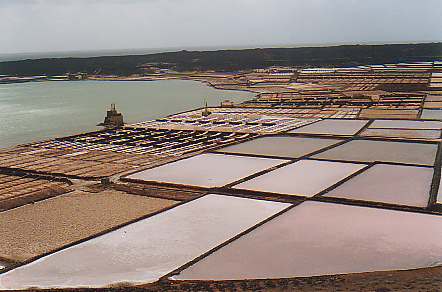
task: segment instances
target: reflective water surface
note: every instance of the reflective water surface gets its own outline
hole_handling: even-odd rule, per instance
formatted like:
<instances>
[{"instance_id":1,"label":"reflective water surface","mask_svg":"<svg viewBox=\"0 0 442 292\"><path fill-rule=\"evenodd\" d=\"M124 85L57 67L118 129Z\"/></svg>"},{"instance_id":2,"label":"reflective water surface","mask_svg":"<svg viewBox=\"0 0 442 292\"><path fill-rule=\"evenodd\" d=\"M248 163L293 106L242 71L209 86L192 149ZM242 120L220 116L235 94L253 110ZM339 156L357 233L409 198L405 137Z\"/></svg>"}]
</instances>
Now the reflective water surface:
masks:
<instances>
[{"instance_id":1,"label":"reflective water surface","mask_svg":"<svg viewBox=\"0 0 442 292\"><path fill-rule=\"evenodd\" d=\"M441 129L442 127L442 122L436 121L418 121L398 120L376 120L368 127L371 128L392 128L415 129Z\"/></svg>"},{"instance_id":2,"label":"reflective water surface","mask_svg":"<svg viewBox=\"0 0 442 292\"><path fill-rule=\"evenodd\" d=\"M315 158L343 160L348 161L358 161L369 162L380 161L406 163L424 165L433 165L437 150L437 144L412 143L398 142L391 142L367 140L355 140L321 153L314 156Z\"/></svg>"},{"instance_id":3,"label":"reflective water surface","mask_svg":"<svg viewBox=\"0 0 442 292\"><path fill-rule=\"evenodd\" d=\"M426 207L428 203L431 184L433 176L433 168L381 164L377 164L329 192L325 196L380 202L421 207Z\"/></svg>"},{"instance_id":4,"label":"reflective water surface","mask_svg":"<svg viewBox=\"0 0 442 292\"><path fill-rule=\"evenodd\" d=\"M289 204L216 195L208 195L203 197L93 239L42 258L29 264L0 275L0 289L22 289L28 287L50 288L55 287L96 287L105 286L115 283L146 283L156 281L160 277L188 262L247 229L286 208Z\"/></svg>"},{"instance_id":5,"label":"reflective water surface","mask_svg":"<svg viewBox=\"0 0 442 292\"><path fill-rule=\"evenodd\" d=\"M286 160L262 158L208 153L181 160L133 174L128 176L128 178L147 181L153 181L177 184L198 186L203 187L220 187L238 180L255 173L277 165L286 162Z\"/></svg>"},{"instance_id":6,"label":"reflective water surface","mask_svg":"<svg viewBox=\"0 0 442 292\"><path fill-rule=\"evenodd\" d=\"M316 151L321 149L338 143L342 141L338 139L326 139L314 138L298 137L276 136L271 137L263 137L235 145L230 146L220 149L220 151L231 153L240 153L254 155L261 155L285 157L296 158Z\"/></svg>"},{"instance_id":7,"label":"reflective water surface","mask_svg":"<svg viewBox=\"0 0 442 292\"><path fill-rule=\"evenodd\" d=\"M131 123L143 121L203 106L205 98L210 105L219 105L222 100L227 99L237 102L252 98L253 94L246 92L217 90L198 82L177 80L165 80L163 81L85 81L37 82L14 84L0 84L0 147L2 147L60 136L64 136L97 129L96 124L103 121L107 109L111 103L117 103L117 109L123 113L126 122Z\"/></svg>"},{"instance_id":8,"label":"reflective water surface","mask_svg":"<svg viewBox=\"0 0 442 292\"><path fill-rule=\"evenodd\" d=\"M297 206L215 252L185 270L175 278L181 279L202 280L276 278L354 273L376 271L409 269L440 265L442 264L442 217L431 215L327 203L309 201Z\"/></svg>"},{"instance_id":9,"label":"reflective water surface","mask_svg":"<svg viewBox=\"0 0 442 292\"><path fill-rule=\"evenodd\" d=\"M328 119L330 120L325 120L314 123L310 125L305 126L301 128L290 131L289 133L295 133L318 134L341 135L354 135L369 121L365 120L338 120Z\"/></svg>"},{"instance_id":10,"label":"reflective water surface","mask_svg":"<svg viewBox=\"0 0 442 292\"><path fill-rule=\"evenodd\" d=\"M350 175L366 166L365 164L357 164L336 162L308 160L302 160L292 164L288 165L257 177L234 186L234 188L268 192L304 196L311 197L345 178Z\"/></svg>"}]
</instances>

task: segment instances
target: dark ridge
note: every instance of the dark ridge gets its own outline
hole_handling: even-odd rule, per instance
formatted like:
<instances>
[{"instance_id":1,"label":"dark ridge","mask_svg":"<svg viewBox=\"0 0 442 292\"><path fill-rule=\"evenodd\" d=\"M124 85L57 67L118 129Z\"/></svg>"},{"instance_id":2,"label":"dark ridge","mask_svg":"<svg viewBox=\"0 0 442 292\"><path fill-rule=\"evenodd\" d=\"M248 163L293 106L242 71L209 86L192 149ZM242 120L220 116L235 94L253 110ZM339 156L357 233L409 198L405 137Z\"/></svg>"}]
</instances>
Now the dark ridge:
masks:
<instances>
[{"instance_id":1,"label":"dark ridge","mask_svg":"<svg viewBox=\"0 0 442 292\"><path fill-rule=\"evenodd\" d=\"M140 55L91 57L87 58L53 58L0 62L0 74L27 76L45 74L52 75L63 74L67 72L84 72L90 74L110 74L125 75L140 73L140 65L148 63L161 63L160 66L174 69L178 71L203 70L232 71L266 67L274 65L287 66L352 66L366 64L391 63L421 61L429 61L442 59L442 43L424 43L418 44L359 45L346 45L327 47L281 48L263 48L236 50L202 51L182 51Z\"/></svg>"}]
</instances>

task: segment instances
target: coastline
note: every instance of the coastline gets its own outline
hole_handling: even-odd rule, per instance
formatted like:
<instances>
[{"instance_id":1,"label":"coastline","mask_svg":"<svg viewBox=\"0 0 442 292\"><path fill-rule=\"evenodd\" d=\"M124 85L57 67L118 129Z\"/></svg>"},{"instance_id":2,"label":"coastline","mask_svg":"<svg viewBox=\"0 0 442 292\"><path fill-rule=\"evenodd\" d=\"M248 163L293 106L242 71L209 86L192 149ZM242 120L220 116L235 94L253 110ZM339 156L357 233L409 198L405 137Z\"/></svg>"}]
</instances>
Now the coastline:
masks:
<instances>
[{"instance_id":1,"label":"coastline","mask_svg":"<svg viewBox=\"0 0 442 292\"><path fill-rule=\"evenodd\" d=\"M118 106L126 102L122 95L115 93L111 95L108 99L105 94L111 89L93 90L93 97L98 93L103 96L97 96L97 102L93 102L94 106L94 112L98 112L95 119L91 119L90 115L91 110L85 109L91 123L83 122L77 125L74 121L78 119L68 114L66 119L62 117L63 110L65 97L71 97L73 101L76 95L84 96L78 102L84 105L87 101L89 87L88 82L97 82L92 87L102 87L98 84L109 84L104 88L120 88L117 83L128 90L132 88L137 91L131 94L137 99L132 99L126 104L126 108L123 112L125 119L129 124L166 117L175 113L189 111L203 106L203 98L207 90L202 89L196 90L201 86L216 90L223 90L226 100L237 95L235 91L219 89L214 87L207 83L191 79L186 79L168 78L170 79L152 80L142 80L124 85L128 80L88 80L71 81L75 89L82 90L78 94L70 90L64 94L64 87L70 88L69 82L63 81L35 81L24 83L19 83L1 84L5 88L10 88L8 91L7 98L2 105L9 106L8 99L12 100L16 99L15 95L22 95L18 88L27 88L23 94L26 94L34 88L38 88L38 92L36 96L43 96L50 95L51 103L51 107L56 107L56 112L49 116L49 107L45 108L44 103L27 110L30 111L37 111L38 117L45 118L45 122L39 122L40 126L33 126L29 123L23 126L18 125L33 117L31 113L28 114L20 121L15 122L13 115L17 108L10 108L8 114L3 116L4 120L5 132L0 136L2 141L0 149L2 149L36 142L98 130L101 128L94 126L101 121L105 114L106 107L114 101ZM156 83L143 83L146 81L193 81L196 85L183 85L183 92L180 94L181 85L172 85L172 89L168 90L167 85L153 85ZM209 99L212 105L218 105L223 99L223 92L216 93L210 90ZM158 114L152 112L153 108L147 110L145 114L141 113L143 108L147 107L151 107L149 101L143 100L139 101L143 93L147 98L151 97L153 105L158 109ZM166 91L164 98L168 98L168 93L176 97L162 102L160 98L155 95L159 88L164 88ZM14 138L12 129L17 126L24 129L21 134L15 133L25 138ZM72 115L84 115L80 112L74 113L69 102L67 111L72 113ZM182 94L184 99L181 106L174 105L179 100L178 97ZM33 133L25 129L30 128L34 129L35 127L40 128ZM157 88L150 93L148 84L152 84L153 88ZM237 90L238 94L245 93L251 93L241 90ZM20 99L20 102L27 101L32 102L31 99ZM59 121L55 124L51 124L51 119ZM243 97L243 100L248 100L254 97ZM59 100L58 95L59 93L64 100ZM41 135L42 131L46 132L48 135ZM102 102L99 100L110 100L107 102ZM141 88L146 88L146 94ZM168 103L172 104L169 110ZM216 96L221 97L216 101ZM31 139L25 139L31 135ZM8 127L12 130L7 131ZM61 102L62 105L56 105ZM62 122L66 120L71 122Z\"/></svg>"}]
</instances>

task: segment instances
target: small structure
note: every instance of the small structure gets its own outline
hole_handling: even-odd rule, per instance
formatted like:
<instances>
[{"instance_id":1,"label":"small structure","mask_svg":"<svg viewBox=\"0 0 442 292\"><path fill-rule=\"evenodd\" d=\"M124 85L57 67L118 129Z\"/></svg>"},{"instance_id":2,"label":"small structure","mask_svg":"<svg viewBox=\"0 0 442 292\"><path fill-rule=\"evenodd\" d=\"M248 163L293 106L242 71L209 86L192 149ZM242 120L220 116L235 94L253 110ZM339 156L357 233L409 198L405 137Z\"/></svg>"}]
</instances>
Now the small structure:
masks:
<instances>
[{"instance_id":1,"label":"small structure","mask_svg":"<svg viewBox=\"0 0 442 292\"><path fill-rule=\"evenodd\" d=\"M110 178L108 177L104 177L106 178L102 178L101 181L101 185L104 187L109 187L111 184Z\"/></svg>"},{"instance_id":2,"label":"small structure","mask_svg":"<svg viewBox=\"0 0 442 292\"><path fill-rule=\"evenodd\" d=\"M83 80L87 79L88 76L87 73L79 72L77 73L67 73L67 76L69 80Z\"/></svg>"},{"instance_id":3,"label":"small structure","mask_svg":"<svg viewBox=\"0 0 442 292\"><path fill-rule=\"evenodd\" d=\"M98 124L98 126L103 126L108 128L113 127L120 127L124 125L123 116L121 113L117 112L115 104L112 103L111 105L111 109L107 111L107 114L103 123Z\"/></svg>"},{"instance_id":4,"label":"small structure","mask_svg":"<svg viewBox=\"0 0 442 292\"><path fill-rule=\"evenodd\" d=\"M228 100L225 100L221 102L221 107L234 107L234 103L232 101Z\"/></svg>"},{"instance_id":5,"label":"small structure","mask_svg":"<svg viewBox=\"0 0 442 292\"><path fill-rule=\"evenodd\" d=\"M202 113L202 117L203 116L205 117L210 115L211 113L208 109L208 105L206 100L205 103L205 107Z\"/></svg>"}]
</instances>

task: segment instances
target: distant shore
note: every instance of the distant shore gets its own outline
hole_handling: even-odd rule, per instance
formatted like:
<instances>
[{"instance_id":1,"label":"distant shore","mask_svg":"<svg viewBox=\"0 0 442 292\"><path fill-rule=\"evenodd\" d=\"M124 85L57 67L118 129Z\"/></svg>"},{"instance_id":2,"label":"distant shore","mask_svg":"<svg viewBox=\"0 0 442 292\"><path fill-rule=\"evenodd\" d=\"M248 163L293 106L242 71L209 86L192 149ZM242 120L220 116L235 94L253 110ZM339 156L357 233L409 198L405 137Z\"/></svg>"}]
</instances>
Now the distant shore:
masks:
<instances>
[{"instance_id":1,"label":"distant shore","mask_svg":"<svg viewBox=\"0 0 442 292\"><path fill-rule=\"evenodd\" d=\"M29 76L44 75L51 76L64 74L68 72L83 72L89 74L103 74L125 76L142 73L150 66L158 66L165 69L169 69L179 72L212 70L221 72L244 70L274 66L295 66L299 67L316 66L355 66L365 64L393 63L436 60L442 59L442 43L422 43L419 44L354 45L345 45L325 47L268 48L208 51L190 51L184 50L180 51L139 55L63 58L50 58L0 62L0 75L19 76Z\"/></svg>"},{"instance_id":2,"label":"distant shore","mask_svg":"<svg viewBox=\"0 0 442 292\"><path fill-rule=\"evenodd\" d=\"M126 82L130 81L147 82L159 81L170 80L183 80L199 82L205 85L219 90L234 91L242 91L257 94L259 93L247 88L242 87L234 88L226 88L216 84L214 84L206 80L196 79L190 77L190 76L177 77L167 76L163 77L156 78L148 77L136 77L138 78L130 77L126 77L104 78L89 78L82 80L76 80L77 82L82 81L90 81L113 82ZM0 84L14 84L18 83L39 82L55 82L74 81L69 79L63 80L51 80L46 78L44 79L35 79L24 77L18 77L18 79L3 81L0 78Z\"/></svg>"}]
</instances>

